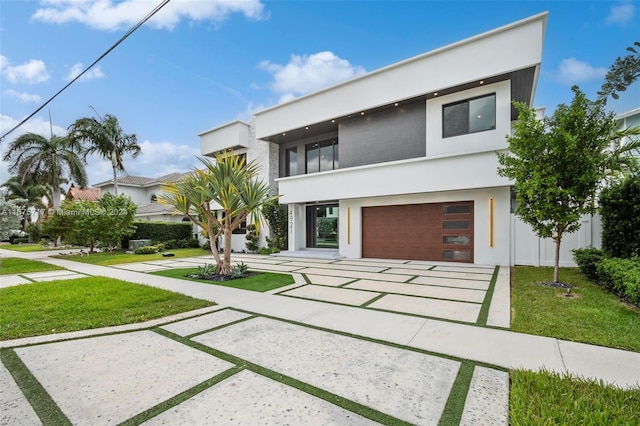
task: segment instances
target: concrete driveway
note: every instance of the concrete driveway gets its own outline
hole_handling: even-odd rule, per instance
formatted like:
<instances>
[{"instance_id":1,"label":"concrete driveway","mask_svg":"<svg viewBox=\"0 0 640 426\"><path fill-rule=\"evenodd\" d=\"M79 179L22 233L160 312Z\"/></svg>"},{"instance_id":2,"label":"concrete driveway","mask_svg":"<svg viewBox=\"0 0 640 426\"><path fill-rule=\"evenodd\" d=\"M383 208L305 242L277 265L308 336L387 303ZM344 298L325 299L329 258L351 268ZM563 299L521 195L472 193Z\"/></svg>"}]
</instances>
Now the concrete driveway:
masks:
<instances>
[{"instance_id":1,"label":"concrete driveway","mask_svg":"<svg viewBox=\"0 0 640 426\"><path fill-rule=\"evenodd\" d=\"M192 313L138 325L1 342L3 366L0 370L0 424L34 424L68 422L72 424L362 424L366 423L457 424L508 424L508 369L520 367L535 369L543 368L599 378L627 388L637 381L630 366L640 364L639 354L508 332L508 270L503 268L432 264L417 262L309 259L236 255L233 262L245 262L253 269L292 273L297 284L266 294L155 276L146 271L200 264L211 260L202 258L167 260L107 268L56 259L45 260L84 275L104 275L146 284L216 301L219 305ZM35 382L38 390L26 397L19 389Z\"/></svg>"}]
</instances>

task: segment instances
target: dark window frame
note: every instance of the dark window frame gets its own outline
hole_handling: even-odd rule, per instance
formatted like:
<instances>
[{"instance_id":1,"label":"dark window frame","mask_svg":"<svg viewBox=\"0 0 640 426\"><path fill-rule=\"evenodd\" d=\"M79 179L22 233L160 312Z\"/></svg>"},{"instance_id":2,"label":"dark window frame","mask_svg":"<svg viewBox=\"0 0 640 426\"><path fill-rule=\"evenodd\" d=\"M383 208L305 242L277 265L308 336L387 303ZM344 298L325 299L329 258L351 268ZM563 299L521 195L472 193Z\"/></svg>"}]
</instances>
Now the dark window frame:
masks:
<instances>
[{"instance_id":1,"label":"dark window frame","mask_svg":"<svg viewBox=\"0 0 640 426\"><path fill-rule=\"evenodd\" d=\"M442 105L442 135L443 139L453 137L493 130L496 130L496 107L497 97L495 92L493 93L486 94ZM493 105L494 109L493 113L494 117L494 125L489 128L471 131L471 115L469 106L471 102L476 100L493 97ZM466 112L467 116L466 128L462 133L447 134L447 127L446 112L447 108L459 106L467 104Z\"/></svg>"},{"instance_id":2,"label":"dark window frame","mask_svg":"<svg viewBox=\"0 0 640 426\"><path fill-rule=\"evenodd\" d=\"M324 171L335 170L339 168L339 163L338 138L333 138L311 143L305 145L305 174L317 173ZM327 170L322 170L322 162L321 149L328 146L332 146L332 168ZM309 171L309 153L312 151L317 151L317 171Z\"/></svg>"}]
</instances>

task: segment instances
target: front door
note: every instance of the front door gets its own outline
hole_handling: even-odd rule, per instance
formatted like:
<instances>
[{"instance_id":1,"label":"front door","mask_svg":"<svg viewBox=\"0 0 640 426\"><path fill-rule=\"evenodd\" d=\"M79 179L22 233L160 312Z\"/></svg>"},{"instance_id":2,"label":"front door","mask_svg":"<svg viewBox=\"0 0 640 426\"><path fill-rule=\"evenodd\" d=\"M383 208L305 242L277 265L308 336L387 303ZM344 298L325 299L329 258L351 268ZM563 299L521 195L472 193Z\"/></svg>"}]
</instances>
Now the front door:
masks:
<instances>
[{"instance_id":1,"label":"front door","mask_svg":"<svg viewBox=\"0 0 640 426\"><path fill-rule=\"evenodd\" d=\"M338 204L325 204L321 205L306 206L306 237L307 242L306 246L309 248L321 248L338 249Z\"/></svg>"}]
</instances>

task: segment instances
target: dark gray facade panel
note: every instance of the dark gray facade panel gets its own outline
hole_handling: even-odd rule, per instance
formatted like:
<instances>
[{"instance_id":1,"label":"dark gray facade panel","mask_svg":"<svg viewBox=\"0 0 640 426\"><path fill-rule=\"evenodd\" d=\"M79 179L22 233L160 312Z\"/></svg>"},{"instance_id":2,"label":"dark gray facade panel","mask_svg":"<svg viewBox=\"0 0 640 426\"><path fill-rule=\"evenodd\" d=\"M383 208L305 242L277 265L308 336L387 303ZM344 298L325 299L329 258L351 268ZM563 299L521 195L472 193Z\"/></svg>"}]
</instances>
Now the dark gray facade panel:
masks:
<instances>
[{"instance_id":1,"label":"dark gray facade panel","mask_svg":"<svg viewBox=\"0 0 640 426\"><path fill-rule=\"evenodd\" d=\"M416 103L397 107L392 110L356 118L340 123L338 129L338 134L340 161L340 169L345 168L422 157L426 156L426 102L417 102Z\"/></svg>"}]
</instances>

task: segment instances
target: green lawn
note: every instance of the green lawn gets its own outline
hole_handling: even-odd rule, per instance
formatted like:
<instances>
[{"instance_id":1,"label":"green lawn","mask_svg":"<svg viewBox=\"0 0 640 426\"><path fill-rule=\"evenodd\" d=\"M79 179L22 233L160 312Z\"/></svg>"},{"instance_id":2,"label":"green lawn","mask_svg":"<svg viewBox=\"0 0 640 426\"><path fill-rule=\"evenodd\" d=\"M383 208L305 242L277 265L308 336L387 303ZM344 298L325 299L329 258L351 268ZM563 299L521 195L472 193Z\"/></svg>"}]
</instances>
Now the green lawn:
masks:
<instances>
[{"instance_id":1,"label":"green lawn","mask_svg":"<svg viewBox=\"0 0 640 426\"><path fill-rule=\"evenodd\" d=\"M511 384L510 393L510 424L514 426L532 425L637 425L640 418L640 388L624 390L596 382L547 372L534 372L518 370L510 373Z\"/></svg>"},{"instance_id":2,"label":"green lawn","mask_svg":"<svg viewBox=\"0 0 640 426\"><path fill-rule=\"evenodd\" d=\"M292 284L295 282L292 276L288 274L282 274L263 272L244 278L222 282L207 280L203 280L185 277L185 274L196 272L197 268L184 268L182 269L171 269L163 271L152 272L152 274L168 277L181 279L204 283L224 286L254 291L260 292L264 292L288 285Z\"/></svg>"},{"instance_id":3,"label":"green lawn","mask_svg":"<svg viewBox=\"0 0 640 426\"><path fill-rule=\"evenodd\" d=\"M72 255L64 256L60 255L51 257L70 260L91 264L104 266L140 262L154 260L169 259L162 256L162 253L150 254L129 254L123 251L109 252L97 253L86 256ZM213 256L208 252L200 248L188 248L184 249L166 250L176 255L172 258L179 258L203 256L210 255L213 262Z\"/></svg>"},{"instance_id":4,"label":"green lawn","mask_svg":"<svg viewBox=\"0 0 640 426\"><path fill-rule=\"evenodd\" d=\"M28 252L49 251L67 249L71 247L64 247L66 248L58 247L44 247L39 244L1 244L0 248L8 250L16 251L21 252Z\"/></svg>"},{"instance_id":5,"label":"green lawn","mask_svg":"<svg viewBox=\"0 0 640 426\"><path fill-rule=\"evenodd\" d=\"M566 290L537 285L538 282L552 281L553 268L517 267L513 269L511 294L512 312L512 330L520 332L635 351L640 351L640 340L637 335L640 328L640 309L630 306L589 280L576 268L561 268L559 281L577 286L571 291L577 296L572 298L563 297Z\"/></svg>"},{"instance_id":6,"label":"green lawn","mask_svg":"<svg viewBox=\"0 0 640 426\"><path fill-rule=\"evenodd\" d=\"M213 305L213 302L201 300L164 290L105 277L89 277L70 280L62 280L21 285L0 289L0 340L73 331L140 322Z\"/></svg>"},{"instance_id":7,"label":"green lawn","mask_svg":"<svg viewBox=\"0 0 640 426\"><path fill-rule=\"evenodd\" d=\"M14 258L4 258L0 260L0 275L19 274L23 273L47 271L65 269L58 266L49 264L44 262L26 259Z\"/></svg>"}]
</instances>

